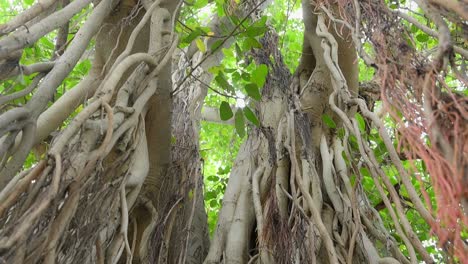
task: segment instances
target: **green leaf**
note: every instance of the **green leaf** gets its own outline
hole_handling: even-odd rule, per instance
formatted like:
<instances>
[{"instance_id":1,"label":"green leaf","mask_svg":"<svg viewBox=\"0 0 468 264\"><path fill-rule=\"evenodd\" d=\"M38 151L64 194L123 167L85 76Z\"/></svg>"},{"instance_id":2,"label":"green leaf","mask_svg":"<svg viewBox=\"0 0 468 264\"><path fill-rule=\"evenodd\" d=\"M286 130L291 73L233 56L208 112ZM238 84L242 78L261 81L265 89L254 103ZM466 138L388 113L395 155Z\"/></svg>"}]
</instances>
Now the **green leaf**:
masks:
<instances>
[{"instance_id":1,"label":"green leaf","mask_svg":"<svg viewBox=\"0 0 468 264\"><path fill-rule=\"evenodd\" d=\"M204 33L204 31L200 28L199 27L197 28L191 32L188 36L184 38L182 42L185 43L190 43L198 37Z\"/></svg>"},{"instance_id":2,"label":"green leaf","mask_svg":"<svg viewBox=\"0 0 468 264\"><path fill-rule=\"evenodd\" d=\"M210 207L214 208L218 207L218 202L215 200L211 200L210 203Z\"/></svg>"},{"instance_id":3,"label":"green leaf","mask_svg":"<svg viewBox=\"0 0 468 264\"><path fill-rule=\"evenodd\" d=\"M215 51L223 44L223 40L217 40L212 44L211 49L211 51Z\"/></svg>"},{"instance_id":4,"label":"green leaf","mask_svg":"<svg viewBox=\"0 0 468 264\"><path fill-rule=\"evenodd\" d=\"M264 83L265 83L268 72L268 68L267 65L264 64L260 64L252 73L251 77L251 81L255 83L259 88L263 87Z\"/></svg>"},{"instance_id":5,"label":"green leaf","mask_svg":"<svg viewBox=\"0 0 468 264\"><path fill-rule=\"evenodd\" d=\"M217 196L216 192L210 191L208 192L206 192L205 197L207 200L215 199Z\"/></svg>"},{"instance_id":6,"label":"green leaf","mask_svg":"<svg viewBox=\"0 0 468 264\"><path fill-rule=\"evenodd\" d=\"M223 54L227 57L234 57L235 55L234 56L234 51L231 49L222 48L222 50Z\"/></svg>"},{"instance_id":7,"label":"green leaf","mask_svg":"<svg viewBox=\"0 0 468 264\"><path fill-rule=\"evenodd\" d=\"M216 75L220 73L221 71L222 73L223 67L221 66L214 66L210 68L209 67L208 72L209 72L213 74L214 75Z\"/></svg>"},{"instance_id":8,"label":"green leaf","mask_svg":"<svg viewBox=\"0 0 468 264\"><path fill-rule=\"evenodd\" d=\"M358 123L359 130L363 133L365 133L366 126L364 118L358 113L357 114L356 112L355 117Z\"/></svg>"},{"instance_id":9,"label":"green leaf","mask_svg":"<svg viewBox=\"0 0 468 264\"><path fill-rule=\"evenodd\" d=\"M351 174L350 179L349 178L352 187L354 187L356 182L356 175L355 174Z\"/></svg>"},{"instance_id":10,"label":"green leaf","mask_svg":"<svg viewBox=\"0 0 468 264\"><path fill-rule=\"evenodd\" d=\"M236 111L235 118L235 126L237 134L241 137L241 138L245 136L245 127L244 116L243 112L239 109L240 110Z\"/></svg>"},{"instance_id":11,"label":"green leaf","mask_svg":"<svg viewBox=\"0 0 468 264\"><path fill-rule=\"evenodd\" d=\"M24 0L24 3L28 5L32 5L34 2L34 0Z\"/></svg>"},{"instance_id":12,"label":"green leaf","mask_svg":"<svg viewBox=\"0 0 468 264\"><path fill-rule=\"evenodd\" d=\"M221 120L225 121L228 120L233 117L233 113L231 108L229 104L225 101L222 101L220 107L220 116Z\"/></svg>"},{"instance_id":13,"label":"green leaf","mask_svg":"<svg viewBox=\"0 0 468 264\"><path fill-rule=\"evenodd\" d=\"M259 91L258 86L254 83L250 83L245 86L245 89L247 93L247 95L254 99L258 101L261 99L261 95Z\"/></svg>"},{"instance_id":14,"label":"green leaf","mask_svg":"<svg viewBox=\"0 0 468 264\"><path fill-rule=\"evenodd\" d=\"M261 48L262 46L260 42L254 38L250 37L244 41L243 49L245 50L249 50L253 48Z\"/></svg>"},{"instance_id":15,"label":"green leaf","mask_svg":"<svg viewBox=\"0 0 468 264\"><path fill-rule=\"evenodd\" d=\"M223 168L221 167L219 167L217 173L217 174L221 175L225 175L229 173L231 171L231 167L229 166Z\"/></svg>"},{"instance_id":16,"label":"green leaf","mask_svg":"<svg viewBox=\"0 0 468 264\"><path fill-rule=\"evenodd\" d=\"M323 114L322 116L322 120L327 127L332 128L336 128L336 124L330 116L326 114Z\"/></svg>"},{"instance_id":17,"label":"green leaf","mask_svg":"<svg viewBox=\"0 0 468 264\"><path fill-rule=\"evenodd\" d=\"M216 75L215 80L221 88L225 90L225 91L234 92L234 89L229 83L226 79L223 73L224 72L219 72L217 76Z\"/></svg>"},{"instance_id":18,"label":"green leaf","mask_svg":"<svg viewBox=\"0 0 468 264\"><path fill-rule=\"evenodd\" d=\"M41 44L44 45L45 48L50 49L54 49L55 45L46 37L44 37L39 40L40 45ZM33 0L31 2L31 4L35 1Z\"/></svg>"},{"instance_id":19,"label":"green leaf","mask_svg":"<svg viewBox=\"0 0 468 264\"><path fill-rule=\"evenodd\" d=\"M344 128L340 128L339 130L338 128L337 134L340 139L343 139L345 135L345 130Z\"/></svg>"},{"instance_id":20,"label":"green leaf","mask_svg":"<svg viewBox=\"0 0 468 264\"><path fill-rule=\"evenodd\" d=\"M262 16L261 18L254 22L251 26L252 27L262 27L266 28L265 32L267 29L266 23L268 18L267 16Z\"/></svg>"},{"instance_id":21,"label":"green leaf","mask_svg":"<svg viewBox=\"0 0 468 264\"><path fill-rule=\"evenodd\" d=\"M370 178L371 176L370 172L366 167L362 167L361 166L360 171L363 177L368 177Z\"/></svg>"},{"instance_id":22,"label":"green leaf","mask_svg":"<svg viewBox=\"0 0 468 264\"><path fill-rule=\"evenodd\" d=\"M349 141L349 143L352 149L356 151L359 151L359 147L357 139L354 135L350 135L348 139Z\"/></svg>"},{"instance_id":23,"label":"green leaf","mask_svg":"<svg viewBox=\"0 0 468 264\"><path fill-rule=\"evenodd\" d=\"M254 37L259 36L264 34L268 29L267 27L254 26L250 26L252 27L247 28L245 32L246 35L250 37Z\"/></svg>"},{"instance_id":24,"label":"green leaf","mask_svg":"<svg viewBox=\"0 0 468 264\"><path fill-rule=\"evenodd\" d=\"M424 33L421 33L417 35L416 38L419 42L427 42L429 38L429 36L428 35Z\"/></svg>"},{"instance_id":25,"label":"green leaf","mask_svg":"<svg viewBox=\"0 0 468 264\"><path fill-rule=\"evenodd\" d=\"M208 0L197 0L195 1L194 2L194 8L199 9L207 5L208 4Z\"/></svg>"},{"instance_id":26,"label":"green leaf","mask_svg":"<svg viewBox=\"0 0 468 264\"><path fill-rule=\"evenodd\" d=\"M256 116L254 112L248 107L246 106L243 110L246 118L252 123L258 127L260 125L259 121Z\"/></svg>"},{"instance_id":27,"label":"green leaf","mask_svg":"<svg viewBox=\"0 0 468 264\"><path fill-rule=\"evenodd\" d=\"M241 74L237 71L233 73L232 73L231 77L233 81L234 82L236 83L240 81L241 79Z\"/></svg>"},{"instance_id":28,"label":"green leaf","mask_svg":"<svg viewBox=\"0 0 468 264\"><path fill-rule=\"evenodd\" d=\"M205 53L206 51L206 47L203 41L199 38L197 39L196 40L196 45L201 52Z\"/></svg>"},{"instance_id":29,"label":"green leaf","mask_svg":"<svg viewBox=\"0 0 468 264\"><path fill-rule=\"evenodd\" d=\"M246 82L250 81L251 77L251 76L248 72L242 71L242 72L241 76L243 80L248 81Z\"/></svg>"},{"instance_id":30,"label":"green leaf","mask_svg":"<svg viewBox=\"0 0 468 264\"><path fill-rule=\"evenodd\" d=\"M207 179L209 181L215 182L219 181L219 177L215 175L210 175L212 176L208 176Z\"/></svg>"},{"instance_id":31,"label":"green leaf","mask_svg":"<svg viewBox=\"0 0 468 264\"><path fill-rule=\"evenodd\" d=\"M237 43L235 43L236 56L236 61L239 62L242 57L243 54L241 49Z\"/></svg>"}]
</instances>

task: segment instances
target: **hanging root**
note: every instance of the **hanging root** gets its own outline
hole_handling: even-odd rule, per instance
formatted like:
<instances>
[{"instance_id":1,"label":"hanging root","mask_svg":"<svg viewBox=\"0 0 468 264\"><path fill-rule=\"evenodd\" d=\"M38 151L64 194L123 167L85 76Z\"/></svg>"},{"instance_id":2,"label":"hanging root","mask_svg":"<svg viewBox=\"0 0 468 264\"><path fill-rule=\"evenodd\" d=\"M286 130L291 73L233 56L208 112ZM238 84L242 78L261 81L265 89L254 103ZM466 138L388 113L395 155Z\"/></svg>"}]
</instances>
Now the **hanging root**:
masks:
<instances>
[{"instance_id":1,"label":"hanging root","mask_svg":"<svg viewBox=\"0 0 468 264\"><path fill-rule=\"evenodd\" d=\"M136 226L139 219L129 218L129 213L134 204L145 204L137 198L147 173L148 157L134 161L135 152L146 152L140 147L147 144L142 119L147 109L146 104L159 87L147 83L154 82L171 58L178 42L178 37L169 31L171 38L165 47L160 42L164 38L154 39L142 46L151 46L144 50L136 39L138 32L147 26L147 21L154 13L150 11L132 33L126 32L133 37L125 46L118 44L124 33L117 35L117 44L109 56L119 57L117 61L103 55L101 48L97 48L95 70L105 75L102 82L93 83L96 75L82 83L92 86L98 91L68 125L52 142L47 155L32 168L11 179L16 172L15 166L21 155L15 153L13 159L8 159L9 152L28 150L28 144L34 143L35 135L30 135L27 129L42 111L41 100L33 96L29 103L38 107L38 112L30 112L23 108L14 109L0 116L0 158L8 164L0 173L0 259L13 263L30 263L36 261L51 263L66 263L79 259L85 263L118 263L124 251L127 258L126 262L131 263L136 253L141 256L144 240L148 241L155 225L153 220L145 230L138 231ZM102 23L118 1L105 1L99 3L70 45L52 66L51 75L44 78L39 84L37 97L50 98L47 94L59 84L65 65L72 67L81 56L89 41L98 31L96 27ZM127 198L124 177L133 163L137 163L139 171L131 170L139 178L138 184L129 184L130 191ZM15 139L19 133L10 129L6 123L10 118L30 120L17 130L24 130L16 144ZM55 105L54 111L73 111L74 107L62 103ZM61 10L71 10L80 5L87 5L88 1L76 1ZM157 219L156 209L151 205L145 205L152 219ZM82 93L89 90L82 87L72 96L74 101L79 100ZM0 58L7 49L21 48L22 42L0 50ZM149 9L162 11L159 0ZM15 27L14 21L3 28L5 33ZM9 35L0 40L3 43L10 43L13 38ZM33 26L30 33L40 34L45 33ZM133 232L132 241L129 241L129 223ZM142 243L137 243L137 234L143 234ZM101 34L96 45L102 45L103 38ZM25 12L21 19L32 18ZM129 84L121 81L128 75ZM105 61L110 70L102 69ZM55 18L61 11L51 15L50 19ZM131 55L130 50L143 50ZM13 35L22 35L21 31L16 31ZM123 30L134 30L130 25ZM106 41L116 39L107 36ZM4 133L5 123L8 135ZM31 9L32 14L38 12Z\"/></svg>"}]
</instances>

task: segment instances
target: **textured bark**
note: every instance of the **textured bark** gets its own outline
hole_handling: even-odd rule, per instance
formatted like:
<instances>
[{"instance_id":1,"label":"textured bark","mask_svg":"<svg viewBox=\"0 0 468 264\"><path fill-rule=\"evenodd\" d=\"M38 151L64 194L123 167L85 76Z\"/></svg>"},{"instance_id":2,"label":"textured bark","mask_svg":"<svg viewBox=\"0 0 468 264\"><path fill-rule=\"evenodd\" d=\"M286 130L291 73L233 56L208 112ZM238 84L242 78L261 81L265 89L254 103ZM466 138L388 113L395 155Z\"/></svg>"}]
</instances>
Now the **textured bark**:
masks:
<instances>
[{"instance_id":1,"label":"textured bark","mask_svg":"<svg viewBox=\"0 0 468 264\"><path fill-rule=\"evenodd\" d=\"M230 176L215 232L208 255L204 263L408 263L416 263L415 255L409 261L400 251L396 242L385 229L377 212L373 209L361 187L352 187L349 178L350 169L342 157L343 150L348 155L347 147L336 134L347 114L351 116L355 110L343 101L347 98L329 99L335 90L336 76L326 61L328 52L323 44L332 35L338 48L336 65L341 71L346 89L350 96L356 96L358 89L356 55L349 33L345 29L340 36L334 30L333 22L327 27L333 35L319 34L319 23L320 17L312 12L313 8L308 1L303 1L305 31L303 56L295 76L290 76L277 49L277 36L270 32L261 41L263 48L251 52L255 62L269 65L269 74L262 92L262 100L257 105L257 111L261 124L261 128L253 128L247 140L241 147ZM330 129L322 121L322 114L330 115L337 125L337 129ZM338 114L347 113L343 116L337 115L334 105L339 107ZM380 247L381 243L386 243L387 247Z\"/></svg>"},{"instance_id":2,"label":"textured bark","mask_svg":"<svg viewBox=\"0 0 468 264\"><path fill-rule=\"evenodd\" d=\"M310 1L303 0L304 44L300 64L293 77L287 70L278 49L278 37L271 29L261 40L263 48L251 50L246 56L268 67L269 71L260 102L251 103L262 125L250 129L249 137L241 147L230 176L215 233L210 244L203 198L203 182L198 141L203 102L212 76L207 70L221 61L222 53L211 49L216 38L205 38L206 53L199 51L195 45L173 55L177 42L172 28L177 18L180 1L122 1L102 0L96 10L104 3L103 16L92 16L98 21L104 20L102 27L88 23L89 30L83 33L56 62L44 65L50 73L41 73L36 84L45 76L38 93L31 101L34 109L18 108L0 116L0 128L12 129L0 138L0 153L9 166L0 169L0 263L295 263L417 263L419 257L427 263L434 262L411 227L397 192L377 161L368 143L361 136L354 114L357 107L378 129L416 209L429 224L434 220L419 198L381 123L358 96L358 80L356 48L361 43L351 26L341 27L343 10L341 4L312 6ZM64 23L90 1L78 1L45 21L56 21L43 28L31 27L32 33L21 30L0 41L9 45L0 49L1 62L12 62L16 68L8 70L3 77L17 74L21 47ZM41 114L50 96L73 67L93 35L96 35L96 51L91 72L81 83ZM87 98L87 103L73 121L51 141L47 156L33 168L13 177L33 145L43 141ZM361 165L369 170L402 245L385 229L378 212L372 207L359 181ZM33 14L47 16L55 6L46 0L42 8L36 7L19 20L0 28L0 35L18 28L18 21L34 21ZM264 8L263 1L248 1L239 5L231 3L239 17L257 19L251 8ZM210 26L216 36L241 28L227 18L215 18ZM448 158L452 155L451 147L438 142L438 146ZM351 151L348 142L349 136L355 136L358 148ZM323 120L324 115L331 117L337 127L328 127ZM229 46L234 39L227 37L221 47ZM357 182L351 185L350 176L357 173ZM3 154L18 151L11 160ZM353 8L361 8L356 0ZM402 253L403 243L408 256Z\"/></svg>"},{"instance_id":3,"label":"textured bark","mask_svg":"<svg viewBox=\"0 0 468 264\"><path fill-rule=\"evenodd\" d=\"M152 256L151 235L155 232L169 233L167 246L175 249L191 229L191 242L184 255L167 255L171 258L162 261L166 263L182 256L193 264L193 258L201 260L204 256L202 247L208 245L206 219L203 206L202 189L202 179L195 185L187 180L200 177L197 144L197 138L192 139L190 156L194 161L186 160L186 165L175 161L181 152L175 151L174 162L188 171L173 177L165 177L170 170L171 115L172 109L171 55L174 47L172 29L179 5L179 1L163 1L159 4L149 4L144 7L132 1L126 1L119 4L106 19L96 39L96 52L90 76L82 81L70 94L57 104L41 119L44 126L36 140L40 140L57 126L87 97L96 90L91 105L82 112L77 119L84 124L80 132L73 134L70 129L79 128L74 122L52 145L49 155L55 157L33 169L26 179L12 182L11 186L19 185L16 191L8 185L1 196L8 199L1 209L1 214L9 210L7 215L3 215L0 243L1 259L13 263L34 263L38 261L66 263L92 263L104 261L108 263L133 259L133 263L147 263ZM101 100L112 105L114 110L104 104L107 114L101 114L102 119L96 116L87 117L98 109L94 106ZM15 201L28 185L31 178L39 182L29 187L28 197ZM145 13L146 9L151 20L142 26L139 33L134 32ZM161 219L173 218L177 215L178 226L174 226L172 220L154 230ZM181 204L177 204L173 214L169 212L171 199L184 198ZM198 228L180 228L189 219ZM188 187L196 190L196 200L189 197ZM179 118L185 114L184 109L177 109ZM151 56L159 56L160 61L154 62ZM140 59L149 64L137 66ZM183 184L181 176L185 176L187 184ZM44 124L43 120L50 120L49 124ZM132 34L138 37L131 41ZM24 222L15 227L17 221ZM171 228L176 231L170 236ZM185 123L176 123L176 127Z\"/></svg>"}]
</instances>

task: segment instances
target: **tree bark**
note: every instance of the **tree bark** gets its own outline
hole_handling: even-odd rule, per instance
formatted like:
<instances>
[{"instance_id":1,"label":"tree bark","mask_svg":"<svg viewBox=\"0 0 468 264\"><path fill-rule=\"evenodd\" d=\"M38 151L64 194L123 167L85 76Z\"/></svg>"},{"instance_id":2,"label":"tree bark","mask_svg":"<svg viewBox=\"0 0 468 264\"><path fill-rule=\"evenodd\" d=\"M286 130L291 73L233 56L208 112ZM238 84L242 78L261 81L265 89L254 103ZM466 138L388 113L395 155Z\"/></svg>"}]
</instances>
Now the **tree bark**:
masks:
<instances>
[{"instance_id":1,"label":"tree bark","mask_svg":"<svg viewBox=\"0 0 468 264\"><path fill-rule=\"evenodd\" d=\"M407 259L400 250L396 242L385 229L378 213L373 209L361 187L351 185L349 177L353 165L346 163L342 155L349 155L347 144L336 132L356 111L343 95L335 96L338 75L347 94L352 97L357 95L358 82L356 54L349 32L345 29L339 34L335 33L333 22L323 22L323 15L317 15L308 1L303 1L303 17L305 25L303 55L295 76L290 76L277 49L277 36L269 31L261 41L263 48L252 52L256 62L268 65L269 74L262 92L262 99L256 107L261 124L261 128L253 128L247 140L241 147L230 176L216 228L208 255L204 263L411 263L417 262L411 242L407 241L411 259ZM330 116L336 125L335 129L327 127L322 120L324 114ZM337 49L332 57L339 73L329 66L331 50L324 42ZM388 247L382 248L379 243L387 243Z\"/></svg>"},{"instance_id":2,"label":"tree bark","mask_svg":"<svg viewBox=\"0 0 468 264\"><path fill-rule=\"evenodd\" d=\"M192 46L173 56L178 41L173 28L181 1L122 1L114 8L116 1L102 0L98 7L106 3L105 16L92 18L104 21L103 28L97 33L97 25L87 24L88 29L55 64L40 85L40 93L30 101L40 111L32 113L20 107L0 117L0 129L13 120L20 120L21 128L0 139L0 151L18 148L18 152L0 172L0 263L279 263L417 263L419 257L429 264L434 261L422 245L405 216L398 194L373 155L368 143L361 137L354 114L357 107L368 119L374 117L358 97L358 73L355 36L349 27L338 30L337 20L327 16L328 12L339 14L333 7L331 11L303 0L304 38L303 55L296 73L292 77L284 64L278 46L278 37L271 29L261 40L262 48L249 51L248 55L258 64L267 64L269 72L260 101L254 106L261 125L252 128L235 161L224 197L216 230L210 244L203 198L203 184L198 141L203 102L212 76L206 70L220 62L222 54L210 51L215 39L205 39L206 54ZM96 34L96 53L90 75L41 115L52 93L78 60L90 38ZM401 247L385 228L378 213L371 205L359 180L361 163L369 170L409 257L401 253ZM89 96L88 102L69 125L52 140L47 156L32 168L14 177L32 146L42 141ZM0 51L0 55L17 50L68 20L86 1L80 1L49 19L57 22L32 33L21 31L19 39L5 38L6 48ZM405 177L403 183L420 213L428 222L431 218ZM238 26L216 19L210 27L217 36L223 33L218 22L227 24L226 28L234 33ZM351 152L348 141L351 135L355 137L359 150ZM0 34L9 32L18 26L16 22L0 30ZM255 19L250 10L242 9L235 12ZM232 34L223 41L225 48L233 41ZM387 133L378 121L373 120L382 134ZM357 174L357 183L351 183L351 173ZM30 22L29 14L25 12L25 20Z\"/></svg>"}]
</instances>

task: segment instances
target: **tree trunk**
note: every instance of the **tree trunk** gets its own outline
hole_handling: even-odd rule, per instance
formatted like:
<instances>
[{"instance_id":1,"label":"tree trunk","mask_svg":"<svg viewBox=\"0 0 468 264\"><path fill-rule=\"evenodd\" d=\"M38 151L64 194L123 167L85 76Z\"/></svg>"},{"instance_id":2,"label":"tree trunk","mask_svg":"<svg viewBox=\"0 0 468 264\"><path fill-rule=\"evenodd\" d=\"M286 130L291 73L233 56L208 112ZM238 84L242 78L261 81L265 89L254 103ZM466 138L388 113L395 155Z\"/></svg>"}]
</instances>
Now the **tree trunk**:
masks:
<instances>
[{"instance_id":1,"label":"tree trunk","mask_svg":"<svg viewBox=\"0 0 468 264\"><path fill-rule=\"evenodd\" d=\"M350 134L355 134L355 119L350 126L356 109L350 99L357 95L358 83L357 57L350 33L346 28L336 34L334 22L325 21L323 13L318 15L313 13L309 1L303 1L303 16L305 27L303 53L300 64L294 76L290 76L278 51L276 34L270 32L261 40L263 48L252 52L255 62L269 65L269 74L262 92L262 101L256 105L261 127L252 129L247 140L241 147L230 176L220 212L217 226L207 258L204 263L408 263L417 263L415 249L427 263L434 263L419 242L406 238L405 233L415 235L406 225L403 232L397 227L410 253L410 260L404 256L395 240L384 227L378 213L369 202L358 180L353 186L350 179L351 172L356 173L355 156L351 154L347 141ZM322 116L331 117L335 126L327 126ZM365 162L374 171L376 163ZM343 127L346 132L344 136L337 132ZM360 147L369 147L361 141Z\"/></svg>"},{"instance_id":2,"label":"tree trunk","mask_svg":"<svg viewBox=\"0 0 468 264\"><path fill-rule=\"evenodd\" d=\"M358 110L375 124L393 158L396 153L385 130L358 95L358 74L356 47L360 41L350 26L339 28L342 22L330 17L330 13L345 20L339 7L311 6L310 1L303 0L304 38L303 54L298 68L292 77L284 64L278 46L278 36L271 30L261 39L262 49L251 50L249 55L259 64L267 64L269 71L260 102L254 105L261 124L251 129L247 140L241 147L230 176L215 232L210 244L203 200L203 187L198 140L202 105L208 89L202 83L210 83L213 77L206 71L221 61L221 53L212 50L214 38L205 40L207 52L203 54L192 46L183 52L174 54L178 41L173 28L182 1L127 1L101 0L96 6L88 21L67 50L57 61L49 74L40 75L38 91L28 104L0 116L0 129L11 120L21 121L22 127L0 135L0 156L7 166L0 168L0 263L301 263L418 263L418 257L427 263L434 263L405 216L398 194L377 161L368 143L361 136L354 113ZM90 74L43 113L54 92L82 55L91 38L96 35L96 52ZM19 50L54 28L52 24L12 33L12 37L1 39L0 58L17 59ZM361 184L360 164L368 170L391 217L400 243L385 229L379 214L371 205ZM15 176L33 146L43 141L87 98L88 102L69 125L52 140L46 157L33 167ZM402 181L415 208L428 223L434 222L404 174ZM76 0L53 19L60 26L89 2ZM222 35L220 23L234 32L238 25L215 19L210 29L217 35ZM254 18L247 4L236 12ZM14 31L14 27L0 28L0 35ZM231 34L220 47L230 46ZM400 170L402 164L392 160ZM356 147L350 147L351 136ZM264 1L255 1L257 8Z\"/></svg>"},{"instance_id":3,"label":"tree trunk","mask_svg":"<svg viewBox=\"0 0 468 264\"><path fill-rule=\"evenodd\" d=\"M136 262L147 262L152 255L148 251L152 235L157 223L167 212L167 200L160 201L157 196L162 185L161 177L169 169L170 161L171 115L172 108L171 57L178 42L172 28L180 6L179 1L158 1L143 4L123 1L114 9L108 8L109 16L104 15L104 25L97 37L93 67L89 76L43 115L36 138L37 143L52 131L87 97L96 91L89 104L53 142L47 160L42 161L31 170L27 171L8 184L11 174L2 174L1 179L6 186L0 195L4 201L0 210L2 225L0 243L1 259L11 263L34 263L40 261L51 263L114 263L120 259ZM168 193L180 193L187 197L186 189L179 189L177 176L170 179ZM205 245L206 237L206 216L199 226L202 233L193 236L192 241L201 240ZM200 191L198 191L197 207L196 224L204 212ZM106 0L98 6L111 4L115 6L117 2ZM28 190L27 197L21 196L24 190ZM65 56L75 51L67 49ZM179 236L185 236L186 232L181 232ZM185 197L184 204L190 204ZM19 138L20 143L26 138Z\"/></svg>"},{"instance_id":4,"label":"tree trunk","mask_svg":"<svg viewBox=\"0 0 468 264\"><path fill-rule=\"evenodd\" d=\"M14 181L4 190L1 197L8 200L2 207L0 214L9 210L2 223L1 258L9 262L28 263L40 260L63 263L113 263L126 260L135 263L201 263L205 257L209 244L206 215L203 200L203 179L201 175L198 142L198 134L201 108L207 89L199 83L185 82L175 97L171 96L173 88L171 77L171 59L174 43L171 26L177 14L177 2L165 1L159 4L143 3L142 7L132 2L121 2L105 20L104 26L97 36L93 66L88 76L39 117L35 143L41 142L83 101L95 93L91 100L92 104L53 142L49 162L43 161L32 170L23 173L24 180ZM212 78L205 70L219 63L222 57L217 51L213 54L201 54L192 48L183 56L178 56L179 63L174 69L177 75L184 77L187 66L201 66L191 73L209 84ZM213 20L212 31L219 35L236 27L227 18ZM38 179L27 199L17 200L32 179ZM106 114L91 115L100 107L96 102L102 104ZM209 38L206 44L210 51L215 40ZM233 42L229 37L219 49ZM159 56L160 64L156 63L150 56ZM16 225L27 218L27 223ZM247 7L240 15L250 11ZM20 134L16 142L23 141ZM40 197L39 201L33 202L35 197ZM67 175L60 180L60 174ZM8 179L2 178L6 184Z\"/></svg>"}]
</instances>

